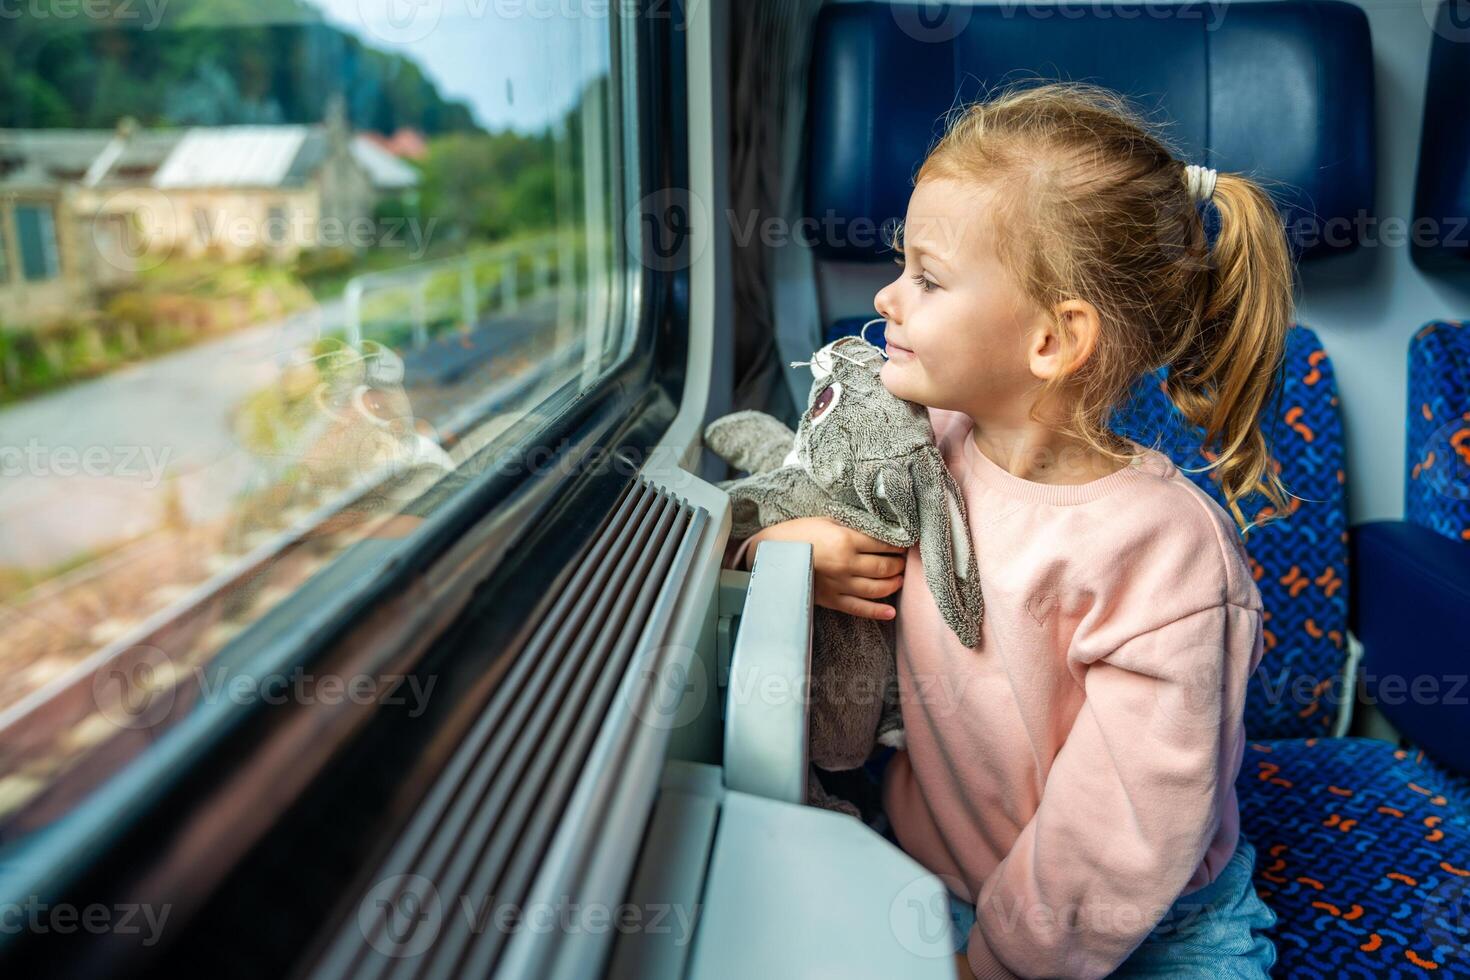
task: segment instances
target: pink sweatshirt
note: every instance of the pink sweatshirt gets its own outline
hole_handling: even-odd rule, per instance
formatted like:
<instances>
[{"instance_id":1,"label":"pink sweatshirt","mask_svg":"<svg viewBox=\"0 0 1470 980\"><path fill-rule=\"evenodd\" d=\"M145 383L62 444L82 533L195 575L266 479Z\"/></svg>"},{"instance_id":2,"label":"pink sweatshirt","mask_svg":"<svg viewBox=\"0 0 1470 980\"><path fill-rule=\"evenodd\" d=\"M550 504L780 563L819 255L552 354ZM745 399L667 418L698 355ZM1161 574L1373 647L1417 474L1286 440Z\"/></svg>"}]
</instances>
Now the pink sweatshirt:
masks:
<instances>
[{"instance_id":1,"label":"pink sweatshirt","mask_svg":"<svg viewBox=\"0 0 1470 980\"><path fill-rule=\"evenodd\" d=\"M927 586L918 548L910 548L896 618L898 672L907 742L884 771L884 805L903 849L978 907L967 955L976 977L1105 977L1127 958L1180 895L1213 882L1237 846L1239 819L1234 784L1244 749L1243 709L1246 683L1263 656L1262 603L1233 520L1164 455L1152 450L1137 464L1082 485L1044 485L1012 475L981 452L969 437L972 421L961 413L930 409L936 440L964 496L977 554L985 611L980 645L966 649L945 625Z\"/></svg>"}]
</instances>

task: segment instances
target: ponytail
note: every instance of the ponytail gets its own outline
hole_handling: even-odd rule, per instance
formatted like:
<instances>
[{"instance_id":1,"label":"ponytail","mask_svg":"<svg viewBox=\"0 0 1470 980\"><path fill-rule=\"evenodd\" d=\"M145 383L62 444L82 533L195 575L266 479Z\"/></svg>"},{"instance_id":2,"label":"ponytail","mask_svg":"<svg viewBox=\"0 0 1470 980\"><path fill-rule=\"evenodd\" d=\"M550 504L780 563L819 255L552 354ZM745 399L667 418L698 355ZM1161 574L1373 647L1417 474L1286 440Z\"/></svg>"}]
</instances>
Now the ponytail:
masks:
<instances>
[{"instance_id":1,"label":"ponytail","mask_svg":"<svg viewBox=\"0 0 1470 980\"><path fill-rule=\"evenodd\" d=\"M1230 512L1243 530L1250 530L1237 501L1253 491L1264 493L1276 515L1290 513L1289 494L1280 479L1259 424L1263 413L1281 394L1287 331L1293 318L1291 262L1282 221L1268 195L1258 184L1239 174L1218 173L1212 199L1218 210L1220 230L1208 261L1208 296L1197 331L1167 372L1165 392L1188 421L1203 429L1206 456L1218 441L1219 449L1209 465L1193 472L1215 469Z\"/></svg>"}]
</instances>

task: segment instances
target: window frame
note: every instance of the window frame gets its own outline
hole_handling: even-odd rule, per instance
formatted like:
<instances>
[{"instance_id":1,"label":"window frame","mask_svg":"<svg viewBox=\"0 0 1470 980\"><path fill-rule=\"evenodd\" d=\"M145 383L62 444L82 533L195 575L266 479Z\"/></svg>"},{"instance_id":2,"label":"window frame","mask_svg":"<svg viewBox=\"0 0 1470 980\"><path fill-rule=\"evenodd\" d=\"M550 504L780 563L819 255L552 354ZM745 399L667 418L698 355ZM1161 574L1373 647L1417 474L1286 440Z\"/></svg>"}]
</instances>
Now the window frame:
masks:
<instances>
[{"instance_id":1,"label":"window frame","mask_svg":"<svg viewBox=\"0 0 1470 980\"><path fill-rule=\"evenodd\" d=\"M200 956L238 961L241 898L266 894L275 905L290 904L261 854L278 855L311 835L313 804L323 786L369 768L347 761L388 718L380 705L347 705L325 720L311 705L254 703L201 703L121 768L84 789L85 802L28 838L0 899L86 906L99 901L171 902L167 940L151 948L85 932L0 935L0 970L84 964L104 950L116 969L129 971L186 951L195 970ZM523 603L506 603L497 626L508 639L535 613L536 596L551 596L638 467L550 465L529 476L467 464L407 508L425 519L413 536L399 541L367 540L354 545L218 652L215 661L242 672L411 673L486 595L518 594ZM558 459L646 459L674 418L683 393L688 340L689 265L661 269L635 256L620 268L626 356L585 392L579 374L474 458L526 441L563 449ZM645 202L689 184L682 6L649 0L630 18L624 5L613 5L614 55L624 113L624 154L635 162L623 200ZM430 753L487 693L469 681L436 704L436 724L413 733ZM354 846L366 849L402 814L380 813ZM54 802L77 790L65 776L42 797ZM424 773L403 773L405 795L419 789ZM474 651L484 672L504 650ZM610 229L626 245L622 224Z\"/></svg>"}]
</instances>

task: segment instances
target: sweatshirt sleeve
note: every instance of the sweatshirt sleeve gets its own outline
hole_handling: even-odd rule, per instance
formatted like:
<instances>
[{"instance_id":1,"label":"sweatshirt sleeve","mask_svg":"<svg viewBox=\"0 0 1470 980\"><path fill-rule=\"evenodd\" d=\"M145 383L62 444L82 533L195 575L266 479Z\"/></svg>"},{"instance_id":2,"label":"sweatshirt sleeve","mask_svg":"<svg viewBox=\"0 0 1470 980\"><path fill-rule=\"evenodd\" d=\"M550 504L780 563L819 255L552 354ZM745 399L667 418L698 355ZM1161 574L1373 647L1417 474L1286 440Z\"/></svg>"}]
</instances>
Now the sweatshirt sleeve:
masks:
<instances>
[{"instance_id":1,"label":"sweatshirt sleeve","mask_svg":"<svg viewBox=\"0 0 1470 980\"><path fill-rule=\"evenodd\" d=\"M969 936L968 959L977 978L1028 976L1095 978L1109 975L1138 947L1191 880L1215 834L1234 774L1227 771L1240 739L1245 685L1260 656L1261 610L1226 602L1186 615L1131 638L1105 656L1073 668L1082 670L1085 700L1047 775L1039 806L1008 853L985 880L977 901L977 918Z\"/></svg>"}]
</instances>

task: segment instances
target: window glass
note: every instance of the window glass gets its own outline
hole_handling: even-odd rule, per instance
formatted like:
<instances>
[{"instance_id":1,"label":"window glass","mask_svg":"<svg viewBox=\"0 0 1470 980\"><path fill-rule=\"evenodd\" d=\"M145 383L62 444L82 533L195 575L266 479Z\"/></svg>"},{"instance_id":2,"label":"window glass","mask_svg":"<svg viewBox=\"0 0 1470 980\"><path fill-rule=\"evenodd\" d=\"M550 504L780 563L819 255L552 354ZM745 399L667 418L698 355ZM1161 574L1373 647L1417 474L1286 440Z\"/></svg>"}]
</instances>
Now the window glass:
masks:
<instances>
[{"instance_id":1,"label":"window glass","mask_svg":"<svg viewBox=\"0 0 1470 980\"><path fill-rule=\"evenodd\" d=\"M0 832L62 774L84 768L119 738L176 718L180 702L235 696L211 686L209 670L219 651L366 537L409 540L423 519L402 511L442 479L480 464L502 433L572 381L589 388L624 356L633 328L622 274L630 265L619 221L636 176L626 166L620 4L593 5L569 13L531 4L373 0L182 1L169 4L96 4L64 20L42 5L17 5L0 35L0 201L9 203L17 266L27 286L0 289L0 758Z\"/></svg>"},{"instance_id":2,"label":"window glass","mask_svg":"<svg viewBox=\"0 0 1470 980\"><path fill-rule=\"evenodd\" d=\"M14 209L24 277L32 281L48 280L57 277L59 267L54 219L51 207L45 204L20 204Z\"/></svg>"}]
</instances>

